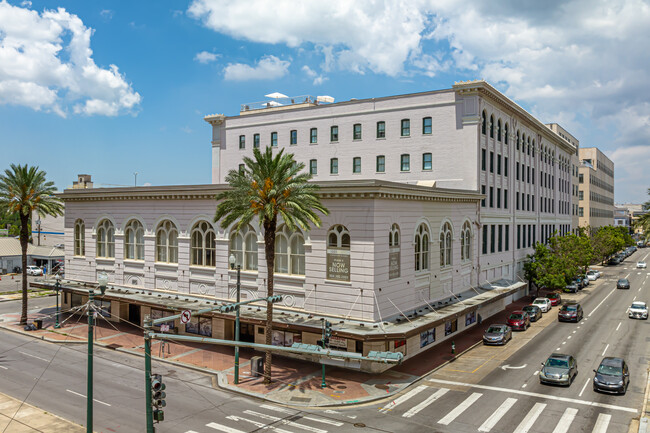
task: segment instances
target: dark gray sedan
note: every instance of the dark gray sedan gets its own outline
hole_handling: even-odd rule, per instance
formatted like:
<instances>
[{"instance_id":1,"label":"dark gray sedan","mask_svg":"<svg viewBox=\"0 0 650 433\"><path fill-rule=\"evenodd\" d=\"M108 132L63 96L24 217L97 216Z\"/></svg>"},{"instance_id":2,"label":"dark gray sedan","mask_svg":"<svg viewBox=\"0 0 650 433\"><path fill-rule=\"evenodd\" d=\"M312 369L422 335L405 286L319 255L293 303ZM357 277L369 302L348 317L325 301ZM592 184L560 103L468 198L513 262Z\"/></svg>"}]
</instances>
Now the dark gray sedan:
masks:
<instances>
[{"instance_id":1,"label":"dark gray sedan","mask_svg":"<svg viewBox=\"0 0 650 433\"><path fill-rule=\"evenodd\" d=\"M536 322L537 320L542 318L542 312L541 308L536 305L527 305L522 308L522 310L528 313L531 322Z\"/></svg>"},{"instance_id":2,"label":"dark gray sedan","mask_svg":"<svg viewBox=\"0 0 650 433\"><path fill-rule=\"evenodd\" d=\"M593 380L593 387L594 391L613 393L625 394L626 390L629 385L629 373L628 366L622 358L604 357L597 370L594 370L595 376Z\"/></svg>"},{"instance_id":3,"label":"dark gray sedan","mask_svg":"<svg viewBox=\"0 0 650 433\"><path fill-rule=\"evenodd\" d=\"M495 324L487 328L484 334L483 339L483 343L487 345L505 345L508 341L512 339L512 330L509 326L502 324Z\"/></svg>"},{"instance_id":4,"label":"dark gray sedan","mask_svg":"<svg viewBox=\"0 0 650 433\"><path fill-rule=\"evenodd\" d=\"M545 384L556 384L570 386L573 380L578 373L577 362L573 356L559 353L554 353L542 364L542 368L539 374L540 383Z\"/></svg>"},{"instance_id":5,"label":"dark gray sedan","mask_svg":"<svg viewBox=\"0 0 650 433\"><path fill-rule=\"evenodd\" d=\"M630 283L628 279L624 278L617 280L617 289L630 289Z\"/></svg>"}]
</instances>

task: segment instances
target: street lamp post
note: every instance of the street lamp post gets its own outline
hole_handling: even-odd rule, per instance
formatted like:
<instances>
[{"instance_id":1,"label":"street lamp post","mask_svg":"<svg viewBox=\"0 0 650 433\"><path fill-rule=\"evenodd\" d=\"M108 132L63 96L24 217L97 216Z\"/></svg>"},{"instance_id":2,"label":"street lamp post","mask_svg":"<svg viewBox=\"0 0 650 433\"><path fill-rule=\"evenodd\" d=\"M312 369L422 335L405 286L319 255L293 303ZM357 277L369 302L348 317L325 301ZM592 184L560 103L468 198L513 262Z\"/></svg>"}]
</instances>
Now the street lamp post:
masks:
<instances>
[{"instance_id":1,"label":"street lamp post","mask_svg":"<svg viewBox=\"0 0 650 433\"><path fill-rule=\"evenodd\" d=\"M241 289L240 278L241 265L236 263L236 258L234 254L229 255L229 261L231 269L235 270L235 268L237 272L236 289L236 310L235 333L235 341L239 343L240 335L240 293ZM239 346L235 346L235 358L234 381L236 385L239 383Z\"/></svg>"},{"instance_id":2,"label":"street lamp post","mask_svg":"<svg viewBox=\"0 0 650 433\"><path fill-rule=\"evenodd\" d=\"M89 290L88 321L88 348L87 371L87 433L93 433L93 337L94 315L94 311L91 311L94 304L94 291L91 286ZM104 295L108 281L108 275L104 272L100 272L97 277L98 279L98 286L102 295Z\"/></svg>"},{"instance_id":3,"label":"street lamp post","mask_svg":"<svg viewBox=\"0 0 650 433\"><path fill-rule=\"evenodd\" d=\"M61 286L60 282L61 278L59 274L57 274L55 278L56 282L55 281L56 299L56 309L55 324L54 328L59 330L60 326L60 316L59 297Z\"/></svg>"}]
</instances>

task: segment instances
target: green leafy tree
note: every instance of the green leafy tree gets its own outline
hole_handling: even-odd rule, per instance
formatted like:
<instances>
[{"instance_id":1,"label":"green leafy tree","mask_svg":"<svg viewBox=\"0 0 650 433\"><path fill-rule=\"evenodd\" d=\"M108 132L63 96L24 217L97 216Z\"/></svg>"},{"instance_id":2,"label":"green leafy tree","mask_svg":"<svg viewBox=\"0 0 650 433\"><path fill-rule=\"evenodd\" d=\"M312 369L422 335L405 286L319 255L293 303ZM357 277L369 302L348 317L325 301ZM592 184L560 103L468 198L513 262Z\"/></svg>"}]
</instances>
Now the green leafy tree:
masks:
<instances>
[{"instance_id":1,"label":"green leafy tree","mask_svg":"<svg viewBox=\"0 0 650 433\"><path fill-rule=\"evenodd\" d=\"M299 227L304 230L308 230L310 224L320 228L321 221L316 211L326 215L330 212L322 204L317 194L318 186L309 182L311 175L302 171L306 168L303 163L296 163L292 154L284 154L284 149L279 151L274 157L272 147L267 147L264 153L255 147L253 158L243 157L244 168L240 170L230 170L225 180L232 188L217 195L218 204L214 221L219 222L223 229L235 224L233 230L238 231L256 218L263 231L265 247L265 256L267 268L267 296L273 296L274 278L275 246L276 231L279 216L291 231ZM266 328L265 335L267 345L272 345L273 306L270 302L267 306ZM271 383L271 370L272 354L268 350L265 356L264 383Z\"/></svg>"},{"instance_id":2,"label":"green leafy tree","mask_svg":"<svg viewBox=\"0 0 650 433\"><path fill-rule=\"evenodd\" d=\"M650 199L643 204L643 209L647 211L644 215L640 216L635 223L635 227L642 229L646 238L650 232ZM648 194L650 197L650 187L648 190Z\"/></svg>"},{"instance_id":3,"label":"green leafy tree","mask_svg":"<svg viewBox=\"0 0 650 433\"><path fill-rule=\"evenodd\" d=\"M11 164L10 169L6 169L4 174L0 175L0 214L4 216L17 215L20 223L20 231L19 236L22 254L22 309L20 323L24 325L27 321L27 249L30 236L29 230L31 215L36 212L40 217L51 216L63 216L63 204L59 198L53 195L56 191L53 182L46 180L46 173L37 167L33 167Z\"/></svg>"},{"instance_id":4,"label":"green leafy tree","mask_svg":"<svg viewBox=\"0 0 650 433\"><path fill-rule=\"evenodd\" d=\"M550 238L548 246L542 243L535 243L535 252L529 256L528 260L524 265L524 270L526 277L536 285L539 293L539 288L542 287L549 289L556 289L563 288L566 283L566 267L562 257L553 251L552 245L555 238Z\"/></svg>"},{"instance_id":5,"label":"green leafy tree","mask_svg":"<svg viewBox=\"0 0 650 433\"><path fill-rule=\"evenodd\" d=\"M629 239L626 239L623 227L623 231L618 228L611 226L604 226L591 231L592 233L591 242L594 254L594 258L603 263L614 254L621 250Z\"/></svg>"}]
</instances>

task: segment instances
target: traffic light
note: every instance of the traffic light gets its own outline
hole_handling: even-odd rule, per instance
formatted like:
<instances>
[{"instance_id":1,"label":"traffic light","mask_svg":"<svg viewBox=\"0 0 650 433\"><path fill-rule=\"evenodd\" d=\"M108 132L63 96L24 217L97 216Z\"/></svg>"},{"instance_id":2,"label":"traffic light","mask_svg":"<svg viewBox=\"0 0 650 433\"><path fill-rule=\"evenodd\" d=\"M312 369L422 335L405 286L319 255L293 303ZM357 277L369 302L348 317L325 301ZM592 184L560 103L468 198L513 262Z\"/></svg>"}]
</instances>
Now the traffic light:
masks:
<instances>
[{"instance_id":1,"label":"traffic light","mask_svg":"<svg viewBox=\"0 0 650 433\"><path fill-rule=\"evenodd\" d=\"M327 321L325 321L324 326L324 341L323 339L324 346L329 346L330 337L332 336L332 326L331 322Z\"/></svg>"},{"instance_id":2,"label":"traffic light","mask_svg":"<svg viewBox=\"0 0 650 433\"><path fill-rule=\"evenodd\" d=\"M164 411L162 410L166 405L164 398L166 397L166 393L163 391L166 389L166 385L162 381L162 375L158 374L153 374L151 382L151 392L153 411L153 419L158 422L164 421Z\"/></svg>"},{"instance_id":3,"label":"traffic light","mask_svg":"<svg viewBox=\"0 0 650 433\"><path fill-rule=\"evenodd\" d=\"M274 303L282 301L283 297L282 295L275 295L267 298L267 302L270 303Z\"/></svg>"},{"instance_id":4,"label":"traffic light","mask_svg":"<svg viewBox=\"0 0 650 433\"><path fill-rule=\"evenodd\" d=\"M228 304L226 305L222 305L219 309L220 312L225 313L232 312L236 310L237 306L236 304Z\"/></svg>"}]
</instances>

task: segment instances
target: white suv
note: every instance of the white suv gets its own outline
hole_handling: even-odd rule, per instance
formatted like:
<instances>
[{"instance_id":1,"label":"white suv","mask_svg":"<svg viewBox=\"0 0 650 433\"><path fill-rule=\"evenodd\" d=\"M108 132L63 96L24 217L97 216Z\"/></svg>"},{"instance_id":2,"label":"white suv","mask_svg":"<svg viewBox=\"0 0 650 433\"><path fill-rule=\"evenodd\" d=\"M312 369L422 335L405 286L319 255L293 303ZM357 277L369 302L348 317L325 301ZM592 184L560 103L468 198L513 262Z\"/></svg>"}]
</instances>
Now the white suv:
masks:
<instances>
[{"instance_id":1,"label":"white suv","mask_svg":"<svg viewBox=\"0 0 650 433\"><path fill-rule=\"evenodd\" d=\"M43 275L43 273L42 269L36 266L28 266L27 265L26 270L27 275L33 275L37 276L39 275Z\"/></svg>"}]
</instances>

